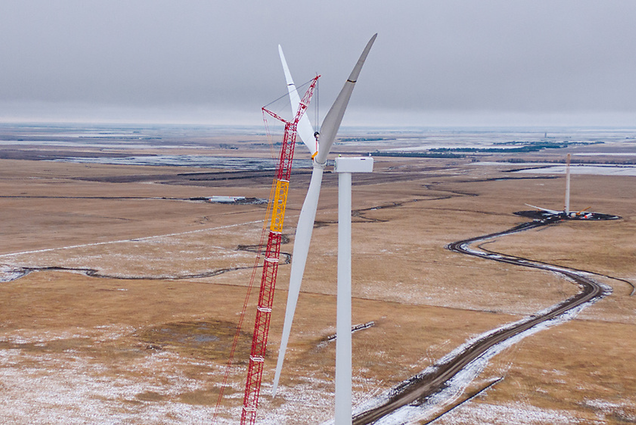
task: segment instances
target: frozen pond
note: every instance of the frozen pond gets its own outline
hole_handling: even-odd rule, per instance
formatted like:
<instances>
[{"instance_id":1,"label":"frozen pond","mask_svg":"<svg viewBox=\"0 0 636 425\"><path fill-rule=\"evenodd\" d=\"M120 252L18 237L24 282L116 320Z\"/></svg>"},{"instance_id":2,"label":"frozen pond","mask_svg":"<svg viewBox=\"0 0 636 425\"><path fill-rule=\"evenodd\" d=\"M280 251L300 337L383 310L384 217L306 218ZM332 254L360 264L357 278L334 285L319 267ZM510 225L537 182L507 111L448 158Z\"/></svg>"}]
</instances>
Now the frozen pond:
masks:
<instances>
[{"instance_id":1,"label":"frozen pond","mask_svg":"<svg viewBox=\"0 0 636 425\"><path fill-rule=\"evenodd\" d=\"M636 176L636 166L614 165L572 165L570 168L571 174L590 175L630 176ZM557 165L555 166L527 169L515 171L519 173L540 174L565 174L565 165Z\"/></svg>"},{"instance_id":2,"label":"frozen pond","mask_svg":"<svg viewBox=\"0 0 636 425\"><path fill-rule=\"evenodd\" d=\"M590 152L588 153L574 153L571 155L576 156L614 156L618 157L629 156L636 156L636 152Z\"/></svg>"},{"instance_id":3,"label":"frozen pond","mask_svg":"<svg viewBox=\"0 0 636 425\"><path fill-rule=\"evenodd\" d=\"M60 147L91 148L114 149L119 149L123 148L128 149L149 149L158 147L147 144L142 144L138 142L142 140L141 138L137 138L134 142L113 141L97 143L90 140L64 141L58 140L31 140L27 141L21 140L0 140L0 146L35 146ZM182 146L178 145L174 146L168 145L162 145L161 148L171 148L175 149L192 148L203 148L199 146L192 146L186 145Z\"/></svg>"},{"instance_id":4,"label":"frozen pond","mask_svg":"<svg viewBox=\"0 0 636 425\"><path fill-rule=\"evenodd\" d=\"M267 158L222 157L218 156L192 155L150 155L146 156L130 156L121 158L99 157L95 158L87 157L73 157L55 160L55 162L67 162L101 164L130 165L165 166L183 166L209 168L221 168L247 170L266 170L275 169L277 161ZM312 164L311 160L303 159L296 159L293 163L293 168L311 168Z\"/></svg>"}]
</instances>

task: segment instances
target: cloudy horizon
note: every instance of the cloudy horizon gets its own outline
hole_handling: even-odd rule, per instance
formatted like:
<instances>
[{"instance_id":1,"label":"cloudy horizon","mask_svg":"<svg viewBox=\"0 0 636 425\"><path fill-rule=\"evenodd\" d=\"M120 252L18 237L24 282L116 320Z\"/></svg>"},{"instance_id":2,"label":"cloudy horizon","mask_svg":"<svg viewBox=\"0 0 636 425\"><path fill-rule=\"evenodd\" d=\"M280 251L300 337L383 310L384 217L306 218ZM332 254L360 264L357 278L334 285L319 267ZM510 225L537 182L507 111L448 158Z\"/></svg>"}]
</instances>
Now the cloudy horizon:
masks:
<instances>
[{"instance_id":1,"label":"cloudy horizon","mask_svg":"<svg viewBox=\"0 0 636 425\"><path fill-rule=\"evenodd\" d=\"M104 1L60 0L27 0L0 4L0 55L0 122L50 121L55 122L147 122L228 125L260 125L260 107L286 92L276 46L282 44L293 75L299 84L321 73L320 94L321 115L335 97L364 46L373 33L380 33L361 75L343 125L404 126L463 125L561 125L624 126L636 124L636 57L633 53L636 42L636 3L628 1L549 0L484 0L407 1L396 3L356 0L342 4L331 0L317 3L291 1L223 3L198 0L178 2L164 0Z\"/></svg>"}]
</instances>

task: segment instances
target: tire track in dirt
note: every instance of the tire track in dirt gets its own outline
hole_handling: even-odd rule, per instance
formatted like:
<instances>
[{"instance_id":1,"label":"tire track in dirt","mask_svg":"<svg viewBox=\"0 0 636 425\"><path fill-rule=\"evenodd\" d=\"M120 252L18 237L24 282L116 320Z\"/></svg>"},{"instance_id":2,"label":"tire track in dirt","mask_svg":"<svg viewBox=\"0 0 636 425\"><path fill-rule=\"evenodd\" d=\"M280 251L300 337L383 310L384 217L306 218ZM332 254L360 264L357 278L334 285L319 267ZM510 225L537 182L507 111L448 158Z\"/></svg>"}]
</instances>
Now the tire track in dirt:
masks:
<instances>
[{"instance_id":1,"label":"tire track in dirt","mask_svg":"<svg viewBox=\"0 0 636 425\"><path fill-rule=\"evenodd\" d=\"M239 270L252 269L254 266L244 266L223 268L192 274L176 275L118 275L102 273L96 269L84 267L42 266L13 266L6 264L0 264L0 266L4 266L2 272L11 277L6 280L0 279L0 282L10 282L21 278L33 272L60 271L76 273L80 273L90 277L124 280L180 280L205 278L217 276L226 273ZM235 251L244 251L262 255L264 248L257 245L238 245ZM282 251L279 254L285 259L280 262L281 265L286 265L291 263L291 253ZM281 244L287 244L291 241L287 235L282 235ZM262 264L257 267L262 267Z\"/></svg>"}]
</instances>

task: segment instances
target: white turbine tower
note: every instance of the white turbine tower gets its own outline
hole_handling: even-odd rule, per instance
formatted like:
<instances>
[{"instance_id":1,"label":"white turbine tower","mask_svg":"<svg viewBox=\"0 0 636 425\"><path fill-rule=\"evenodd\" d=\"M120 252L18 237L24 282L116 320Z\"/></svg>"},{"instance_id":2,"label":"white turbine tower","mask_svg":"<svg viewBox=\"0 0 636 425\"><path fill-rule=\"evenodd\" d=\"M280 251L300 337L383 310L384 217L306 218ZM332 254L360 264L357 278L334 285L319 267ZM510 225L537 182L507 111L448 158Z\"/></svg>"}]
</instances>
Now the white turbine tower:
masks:
<instances>
[{"instance_id":1,"label":"white turbine tower","mask_svg":"<svg viewBox=\"0 0 636 425\"><path fill-rule=\"evenodd\" d=\"M335 384L335 425L352 425L352 353L351 320L352 313L351 290L351 216L352 209L351 182L353 172L372 172L373 166L373 157L362 157L344 158L340 157L335 159L335 172L339 173L338 206L338 274L337 297L337 327Z\"/></svg>"},{"instance_id":2,"label":"white turbine tower","mask_svg":"<svg viewBox=\"0 0 636 425\"><path fill-rule=\"evenodd\" d=\"M376 33L369 41L340 92L326 116L321 127L321 133L317 142L314 138L313 131L307 118L308 126L299 122L298 132L302 140L308 147L314 160L312 174L307 194L301 210L297 226L293 251L288 298L285 318L272 394L276 393L299 294L309 248L318 204L323 172L326 165L327 156L335 139L355 84L368 54L377 36ZM283 55L282 50L279 45L279 51L284 69L293 111L298 107L299 97Z\"/></svg>"}]
</instances>

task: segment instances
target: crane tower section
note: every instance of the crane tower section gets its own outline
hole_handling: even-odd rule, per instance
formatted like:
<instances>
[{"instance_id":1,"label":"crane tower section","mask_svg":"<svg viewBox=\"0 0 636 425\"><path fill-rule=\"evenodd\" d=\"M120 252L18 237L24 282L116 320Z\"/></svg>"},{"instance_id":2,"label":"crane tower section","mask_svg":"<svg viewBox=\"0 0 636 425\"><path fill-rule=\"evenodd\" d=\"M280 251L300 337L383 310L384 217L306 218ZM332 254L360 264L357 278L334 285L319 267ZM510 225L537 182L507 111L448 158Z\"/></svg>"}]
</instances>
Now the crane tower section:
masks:
<instances>
[{"instance_id":1,"label":"crane tower section","mask_svg":"<svg viewBox=\"0 0 636 425\"><path fill-rule=\"evenodd\" d=\"M306 111L320 75L316 76L311 82L299 105L292 121L286 120L270 110L263 108L263 112L284 123L284 135L276 171L276 178L273 183L272 194L270 198L271 217L269 225L269 233L264 255L263 268L247 375L241 418L241 425L255 424L259 398L266 350L277 274L286 204L294 152L297 136L297 127L300 120Z\"/></svg>"}]
</instances>

